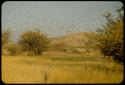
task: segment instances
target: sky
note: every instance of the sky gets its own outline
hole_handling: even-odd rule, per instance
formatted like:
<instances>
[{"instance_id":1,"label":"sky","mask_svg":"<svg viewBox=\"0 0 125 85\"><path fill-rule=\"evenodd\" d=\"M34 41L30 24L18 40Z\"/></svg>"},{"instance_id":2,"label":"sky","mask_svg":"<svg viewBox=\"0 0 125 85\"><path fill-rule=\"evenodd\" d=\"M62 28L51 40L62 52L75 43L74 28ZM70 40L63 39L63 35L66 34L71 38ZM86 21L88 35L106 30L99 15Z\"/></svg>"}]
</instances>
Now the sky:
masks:
<instances>
[{"instance_id":1,"label":"sky","mask_svg":"<svg viewBox=\"0 0 125 85\"><path fill-rule=\"evenodd\" d=\"M101 26L106 22L105 18L101 15L105 14L108 11L112 13L113 14L115 14L115 9L123 5L121 2L117 1L35 1L7 1L2 4L2 30L4 30L10 28L15 34L15 38L19 37L21 33L29 29L37 28L41 29L41 31L48 35L50 37L64 36L65 35L70 33L79 32L85 32L94 31Z\"/></svg>"}]
</instances>

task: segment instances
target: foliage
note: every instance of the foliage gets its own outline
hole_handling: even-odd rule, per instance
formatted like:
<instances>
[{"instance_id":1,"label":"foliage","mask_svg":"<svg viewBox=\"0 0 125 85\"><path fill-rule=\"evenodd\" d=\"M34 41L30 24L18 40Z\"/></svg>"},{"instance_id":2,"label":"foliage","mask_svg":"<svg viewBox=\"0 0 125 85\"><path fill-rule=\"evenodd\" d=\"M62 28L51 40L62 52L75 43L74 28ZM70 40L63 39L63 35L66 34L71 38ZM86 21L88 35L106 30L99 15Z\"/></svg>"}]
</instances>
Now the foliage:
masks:
<instances>
[{"instance_id":1,"label":"foliage","mask_svg":"<svg viewBox=\"0 0 125 85\"><path fill-rule=\"evenodd\" d=\"M100 30L102 29L98 30L97 34L98 32L98 37L97 39L98 43L97 45L99 48L103 55L108 56L112 56L114 60L116 60L120 62L123 62L124 53L123 52L123 30L124 32L123 28L124 30L123 23L123 15L121 16L122 13L121 13L123 10L119 11L117 11L117 12L119 16L114 20L112 15L110 14L112 13L107 13L109 14L105 15L105 17L107 21L106 25L104 25L102 30Z\"/></svg>"},{"instance_id":2,"label":"foliage","mask_svg":"<svg viewBox=\"0 0 125 85\"><path fill-rule=\"evenodd\" d=\"M28 51L26 52L33 53L34 55L38 55L42 54L42 52L46 50L48 46L49 41L47 37L47 36L40 32L40 30L33 31L31 30L29 31L27 31L22 34L19 40L19 43L22 47L23 51Z\"/></svg>"},{"instance_id":3,"label":"foliage","mask_svg":"<svg viewBox=\"0 0 125 85\"><path fill-rule=\"evenodd\" d=\"M9 29L2 31L2 44L3 46L11 41L12 31Z\"/></svg>"},{"instance_id":4,"label":"foliage","mask_svg":"<svg viewBox=\"0 0 125 85\"><path fill-rule=\"evenodd\" d=\"M11 43L7 45L7 49L10 55L14 56L19 54L20 50L20 46L16 44L12 43Z\"/></svg>"}]
</instances>

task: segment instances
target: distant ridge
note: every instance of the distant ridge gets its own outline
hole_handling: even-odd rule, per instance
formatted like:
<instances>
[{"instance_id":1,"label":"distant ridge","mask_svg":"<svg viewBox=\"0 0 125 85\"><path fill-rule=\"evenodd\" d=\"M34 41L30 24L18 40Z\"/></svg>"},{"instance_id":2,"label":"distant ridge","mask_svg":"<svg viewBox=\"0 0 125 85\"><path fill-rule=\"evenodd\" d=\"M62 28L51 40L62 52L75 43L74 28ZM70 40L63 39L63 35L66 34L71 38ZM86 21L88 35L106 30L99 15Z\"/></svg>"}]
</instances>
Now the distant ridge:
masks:
<instances>
[{"instance_id":1,"label":"distant ridge","mask_svg":"<svg viewBox=\"0 0 125 85\"><path fill-rule=\"evenodd\" d=\"M78 33L73 33L60 37L58 37L52 38L51 44L64 44L68 46L74 46L79 47L80 46L84 46L86 42L87 42L89 38L86 36L90 35L90 32L76 32ZM92 32L91 31L91 33L92 33Z\"/></svg>"}]
</instances>

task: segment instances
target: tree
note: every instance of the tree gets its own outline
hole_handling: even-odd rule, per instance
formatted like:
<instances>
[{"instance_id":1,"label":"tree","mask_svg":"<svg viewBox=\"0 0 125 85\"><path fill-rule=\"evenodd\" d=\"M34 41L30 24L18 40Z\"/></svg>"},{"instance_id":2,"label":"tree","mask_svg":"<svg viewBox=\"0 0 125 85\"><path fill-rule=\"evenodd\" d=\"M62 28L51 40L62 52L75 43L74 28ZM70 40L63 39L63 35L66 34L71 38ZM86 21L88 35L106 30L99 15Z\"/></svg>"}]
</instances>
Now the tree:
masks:
<instances>
[{"instance_id":1,"label":"tree","mask_svg":"<svg viewBox=\"0 0 125 85\"><path fill-rule=\"evenodd\" d=\"M48 37L44 34L43 33L42 34L40 30L36 30L34 31L30 30L25 32L21 35L21 36L19 40L19 43L22 47L23 51L28 51L26 52L33 53L35 55L41 55L43 51L45 51L47 49L49 41Z\"/></svg>"},{"instance_id":2,"label":"tree","mask_svg":"<svg viewBox=\"0 0 125 85\"><path fill-rule=\"evenodd\" d=\"M8 51L10 55L14 56L18 54L19 54L20 50L20 46L17 44L13 43L9 43L7 46L7 51Z\"/></svg>"},{"instance_id":3,"label":"tree","mask_svg":"<svg viewBox=\"0 0 125 85\"><path fill-rule=\"evenodd\" d=\"M2 31L2 44L3 46L11 41L12 33L11 29L7 29L7 30Z\"/></svg>"},{"instance_id":4,"label":"tree","mask_svg":"<svg viewBox=\"0 0 125 85\"><path fill-rule=\"evenodd\" d=\"M124 29L123 24L123 16L121 12L124 10L122 10L118 11L118 9L117 9L117 13L119 16L115 19L113 19L111 13L106 12L109 14L105 15L105 17L107 21L108 22L104 25L102 30L100 30L102 29L98 30L98 35L97 33L98 37L97 40L98 44L97 45L101 52L104 56L112 56L114 60L121 62L123 62L124 55L122 54L124 54L123 51L123 36L124 32L123 34Z\"/></svg>"}]
</instances>

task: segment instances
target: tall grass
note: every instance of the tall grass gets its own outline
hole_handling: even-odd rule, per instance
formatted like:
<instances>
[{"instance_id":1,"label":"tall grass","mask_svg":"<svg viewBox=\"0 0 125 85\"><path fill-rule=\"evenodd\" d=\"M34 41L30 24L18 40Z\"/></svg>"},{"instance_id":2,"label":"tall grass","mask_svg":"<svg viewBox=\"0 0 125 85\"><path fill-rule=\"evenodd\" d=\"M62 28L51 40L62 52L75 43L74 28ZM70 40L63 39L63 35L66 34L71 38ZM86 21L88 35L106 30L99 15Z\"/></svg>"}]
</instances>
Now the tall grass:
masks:
<instances>
[{"instance_id":1,"label":"tall grass","mask_svg":"<svg viewBox=\"0 0 125 85\"><path fill-rule=\"evenodd\" d=\"M45 55L37 57L31 56L14 56L16 57L10 56L2 56L2 78L3 82L8 83L118 83L122 82L124 76L123 75L123 65L118 64L107 60L105 59L101 59L100 57L96 56L76 55L76 56L71 55L59 56L54 55L52 56L45 54ZM115 64L115 68L113 67ZM88 57L88 59L85 58ZM75 60L76 58L76 62Z\"/></svg>"}]
</instances>

